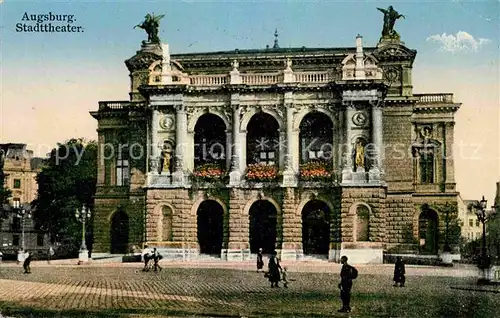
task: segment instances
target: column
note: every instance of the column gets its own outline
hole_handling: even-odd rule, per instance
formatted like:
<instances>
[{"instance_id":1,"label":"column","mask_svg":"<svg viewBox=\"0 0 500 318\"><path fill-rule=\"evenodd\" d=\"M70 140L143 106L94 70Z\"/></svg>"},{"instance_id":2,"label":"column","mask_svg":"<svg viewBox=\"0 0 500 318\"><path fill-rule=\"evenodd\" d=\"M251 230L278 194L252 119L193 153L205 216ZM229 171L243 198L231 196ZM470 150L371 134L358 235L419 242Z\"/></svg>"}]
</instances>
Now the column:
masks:
<instances>
[{"instance_id":1,"label":"column","mask_svg":"<svg viewBox=\"0 0 500 318\"><path fill-rule=\"evenodd\" d=\"M453 154L454 134L454 128L455 122L445 122L444 124L445 126L444 137L443 139L446 146L445 151L445 168L446 170L445 183L450 185L454 187L455 182L454 171L454 158Z\"/></svg>"},{"instance_id":2,"label":"column","mask_svg":"<svg viewBox=\"0 0 500 318\"><path fill-rule=\"evenodd\" d=\"M173 183L184 184L184 169L186 166L186 156L187 134L187 119L185 107L181 104L175 106L176 112L176 140L175 163L175 167L173 175Z\"/></svg>"},{"instance_id":3,"label":"column","mask_svg":"<svg viewBox=\"0 0 500 318\"><path fill-rule=\"evenodd\" d=\"M151 124L150 128L151 130L151 145L150 169L149 171L157 175L159 168L159 159L160 155L159 142L158 134L159 120L159 111L155 108L153 108Z\"/></svg>"},{"instance_id":4,"label":"column","mask_svg":"<svg viewBox=\"0 0 500 318\"><path fill-rule=\"evenodd\" d=\"M373 150L371 155L373 159L373 166L371 167L369 176L370 182L374 181L376 182L380 181L380 175L382 170L382 162L381 162L383 155L383 138L382 131L383 133L382 120L382 108L377 105L372 105L372 138Z\"/></svg>"},{"instance_id":5,"label":"column","mask_svg":"<svg viewBox=\"0 0 500 318\"><path fill-rule=\"evenodd\" d=\"M231 155L231 162L230 183L231 186L236 186L240 184L242 171L241 159L242 157L242 140L240 130L240 115L239 94L237 93L231 95L231 104L233 112L232 125L232 144L230 145L232 150Z\"/></svg>"},{"instance_id":6,"label":"column","mask_svg":"<svg viewBox=\"0 0 500 318\"><path fill-rule=\"evenodd\" d=\"M353 144L352 145L353 139L353 133L351 129L350 121L353 116L355 111L351 101L346 101L348 102L344 102L345 107L344 114L345 116L344 121L345 137L346 135L345 141L346 143L345 152L342 154L343 158L342 183L352 180L353 164L352 158Z\"/></svg>"},{"instance_id":7,"label":"column","mask_svg":"<svg viewBox=\"0 0 500 318\"><path fill-rule=\"evenodd\" d=\"M284 164L283 183L284 186L297 186L297 178L295 172L293 168L298 160L297 156L298 152L293 152L293 140L294 136L293 129L293 120L294 112L293 97L292 92L286 92L284 96L285 101L286 113L286 147Z\"/></svg>"},{"instance_id":8,"label":"column","mask_svg":"<svg viewBox=\"0 0 500 318\"><path fill-rule=\"evenodd\" d=\"M225 148L226 164L226 171L231 171L232 154L233 150L232 147L233 141L232 134L232 130L227 129L225 130L226 134Z\"/></svg>"}]
</instances>

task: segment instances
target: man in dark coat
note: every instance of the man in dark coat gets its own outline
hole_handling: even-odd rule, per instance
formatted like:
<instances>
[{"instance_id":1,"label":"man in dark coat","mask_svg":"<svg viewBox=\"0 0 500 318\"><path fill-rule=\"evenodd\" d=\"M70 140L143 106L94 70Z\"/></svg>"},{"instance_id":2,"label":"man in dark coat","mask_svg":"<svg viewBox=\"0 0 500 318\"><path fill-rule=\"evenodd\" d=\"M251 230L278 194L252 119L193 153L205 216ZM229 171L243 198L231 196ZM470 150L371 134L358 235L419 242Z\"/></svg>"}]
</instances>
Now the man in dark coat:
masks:
<instances>
[{"instance_id":1,"label":"man in dark coat","mask_svg":"<svg viewBox=\"0 0 500 318\"><path fill-rule=\"evenodd\" d=\"M277 253L276 251L273 251L269 260L268 267L269 280L271 283L271 287L278 287L278 281L279 283L281 277L280 273L281 267L278 258L276 257Z\"/></svg>"},{"instance_id":2,"label":"man in dark coat","mask_svg":"<svg viewBox=\"0 0 500 318\"><path fill-rule=\"evenodd\" d=\"M159 264L159 262L162 258L161 254L158 252L156 248L154 248L152 255L152 256L154 263L154 270L155 272L159 269L161 272L162 268Z\"/></svg>"},{"instance_id":3,"label":"man in dark coat","mask_svg":"<svg viewBox=\"0 0 500 318\"><path fill-rule=\"evenodd\" d=\"M32 253L28 252L26 252L26 254L25 259L23 265L25 275L26 274L30 274L31 272L30 268L30 264L32 259Z\"/></svg>"},{"instance_id":4,"label":"man in dark coat","mask_svg":"<svg viewBox=\"0 0 500 318\"><path fill-rule=\"evenodd\" d=\"M343 305L341 309L338 310L338 312L350 312L351 310L350 304L351 292L353 281L357 276L357 270L353 267L347 263L348 258L345 256L341 256L341 262L342 266L340 275L341 277L341 281L338 286L340 290L340 294L341 300Z\"/></svg>"},{"instance_id":5,"label":"man in dark coat","mask_svg":"<svg viewBox=\"0 0 500 318\"><path fill-rule=\"evenodd\" d=\"M405 281L405 266L401 256L398 256L396 259L393 281L394 279L394 287L398 287L398 282L400 287L404 287Z\"/></svg>"}]
</instances>

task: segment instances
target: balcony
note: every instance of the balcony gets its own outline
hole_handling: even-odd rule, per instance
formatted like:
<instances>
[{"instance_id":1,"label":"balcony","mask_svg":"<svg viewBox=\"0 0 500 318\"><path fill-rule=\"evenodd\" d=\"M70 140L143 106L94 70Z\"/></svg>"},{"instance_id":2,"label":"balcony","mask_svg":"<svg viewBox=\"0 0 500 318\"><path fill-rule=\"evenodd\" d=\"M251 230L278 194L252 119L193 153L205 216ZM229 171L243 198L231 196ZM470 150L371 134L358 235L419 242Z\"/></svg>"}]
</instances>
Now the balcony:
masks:
<instances>
[{"instance_id":1,"label":"balcony","mask_svg":"<svg viewBox=\"0 0 500 318\"><path fill-rule=\"evenodd\" d=\"M417 103L426 104L447 103L453 103L453 94L451 93L432 93L430 94L414 94L414 97L417 97L418 99Z\"/></svg>"},{"instance_id":2,"label":"balcony","mask_svg":"<svg viewBox=\"0 0 500 318\"><path fill-rule=\"evenodd\" d=\"M134 107L139 107L144 105L144 103L139 103L127 101L100 101L99 104L99 110L122 110Z\"/></svg>"}]
</instances>

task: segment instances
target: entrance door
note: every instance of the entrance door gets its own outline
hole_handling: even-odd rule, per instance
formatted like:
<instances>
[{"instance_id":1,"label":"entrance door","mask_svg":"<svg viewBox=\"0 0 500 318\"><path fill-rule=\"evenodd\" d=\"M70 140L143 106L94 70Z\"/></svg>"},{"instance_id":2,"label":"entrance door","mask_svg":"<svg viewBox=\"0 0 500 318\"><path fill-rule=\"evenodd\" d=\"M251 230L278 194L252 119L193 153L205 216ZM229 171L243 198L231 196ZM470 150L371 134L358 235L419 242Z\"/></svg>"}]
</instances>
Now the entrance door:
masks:
<instances>
[{"instance_id":1,"label":"entrance door","mask_svg":"<svg viewBox=\"0 0 500 318\"><path fill-rule=\"evenodd\" d=\"M303 250L304 254L328 254L329 250L330 234L330 228L329 219L330 211L328 206L323 202L318 200L314 200L307 203L302 210L302 236Z\"/></svg>"},{"instance_id":2,"label":"entrance door","mask_svg":"<svg viewBox=\"0 0 500 318\"><path fill-rule=\"evenodd\" d=\"M115 213L112 218L111 227L111 253L116 254L122 254L127 253L128 246L129 242L129 219L127 215L124 211L120 210Z\"/></svg>"},{"instance_id":3,"label":"entrance door","mask_svg":"<svg viewBox=\"0 0 500 318\"><path fill-rule=\"evenodd\" d=\"M223 237L223 214L224 214L222 206L217 202L213 200L208 200L201 203L197 211L197 226L198 230L197 233L200 249L200 253L205 254L211 254L220 256L222 247Z\"/></svg>"},{"instance_id":4,"label":"entrance door","mask_svg":"<svg viewBox=\"0 0 500 318\"><path fill-rule=\"evenodd\" d=\"M265 200L261 200L254 202L250 209L250 245L251 253L257 253L259 248L263 248L263 253L270 253L275 250L276 239L277 211L273 204Z\"/></svg>"},{"instance_id":5,"label":"entrance door","mask_svg":"<svg viewBox=\"0 0 500 318\"><path fill-rule=\"evenodd\" d=\"M437 212L430 210L424 210L419 217L419 232L420 244L421 252L425 254L437 254L438 250L438 221Z\"/></svg>"}]
</instances>

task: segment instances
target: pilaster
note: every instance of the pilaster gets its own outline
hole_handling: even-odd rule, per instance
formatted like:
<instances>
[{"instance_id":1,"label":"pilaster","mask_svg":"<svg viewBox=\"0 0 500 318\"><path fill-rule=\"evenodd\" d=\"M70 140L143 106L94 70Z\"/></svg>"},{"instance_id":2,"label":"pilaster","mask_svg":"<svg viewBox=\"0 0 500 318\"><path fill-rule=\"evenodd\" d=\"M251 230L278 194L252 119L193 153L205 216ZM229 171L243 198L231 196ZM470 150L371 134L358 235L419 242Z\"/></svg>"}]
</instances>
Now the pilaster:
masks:
<instances>
[{"instance_id":1,"label":"pilaster","mask_svg":"<svg viewBox=\"0 0 500 318\"><path fill-rule=\"evenodd\" d=\"M301 259L303 255L302 240L302 218L299 211L297 211L295 201L295 188L284 188L284 194L282 214L282 236L283 240L282 243L281 258L284 260L294 260Z\"/></svg>"},{"instance_id":2,"label":"pilaster","mask_svg":"<svg viewBox=\"0 0 500 318\"><path fill-rule=\"evenodd\" d=\"M230 177L230 186L237 186L240 184L243 171L244 167L241 163L242 160L244 160L243 155L242 148L244 144L240 130L240 114L239 93L235 93L231 95L231 106L233 111L232 128L232 143L229 145L231 149L231 170L229 175Z\"/></svg>"}]
</instances>

